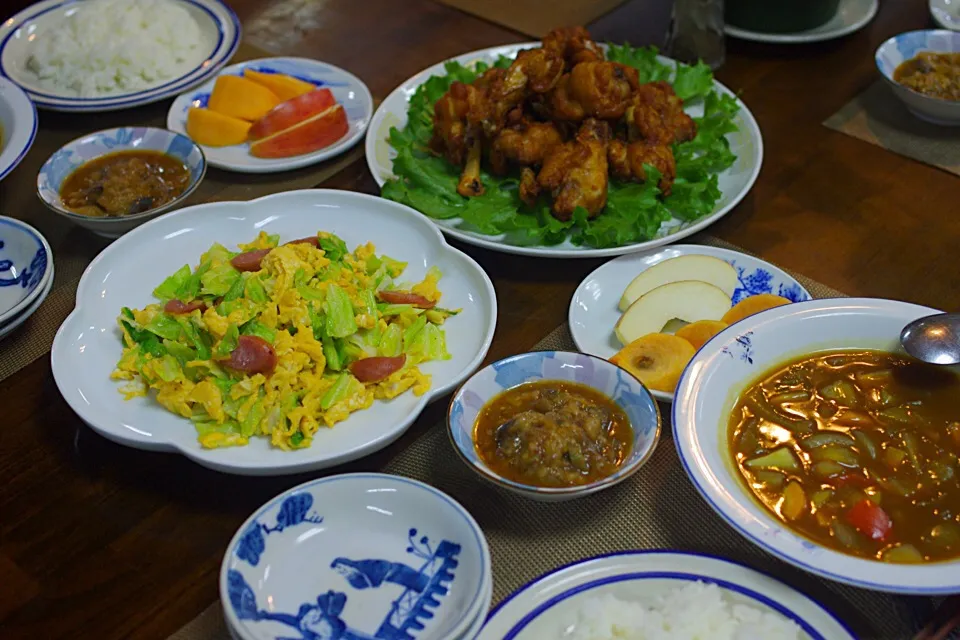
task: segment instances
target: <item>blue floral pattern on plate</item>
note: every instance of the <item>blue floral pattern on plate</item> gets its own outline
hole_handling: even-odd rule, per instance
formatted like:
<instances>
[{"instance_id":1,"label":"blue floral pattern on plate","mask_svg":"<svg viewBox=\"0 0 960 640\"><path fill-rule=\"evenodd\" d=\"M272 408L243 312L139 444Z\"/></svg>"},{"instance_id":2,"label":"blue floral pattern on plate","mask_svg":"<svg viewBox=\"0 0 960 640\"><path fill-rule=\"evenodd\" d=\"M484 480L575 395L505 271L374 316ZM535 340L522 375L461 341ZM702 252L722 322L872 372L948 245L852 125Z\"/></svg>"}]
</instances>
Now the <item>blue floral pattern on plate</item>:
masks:
<instances>
[{"instance_id":1,"label":"blue floral pattern on plate","mask_svg":"<svg viewBox=\"0 0 960 640\"><path fill-rule=\"evenodd\" d=\"M45 242L38 232L30 226L16 219L0 216L0 325L5 324L25 311L40 293L43 284L51 272L49 263L51 259Z\"/></svg>"},{"instance_id":2,"label":"blue floral pattern on plate","mask_svg":"<svg viewBox=\"0 0 960 640\"><path fill-rule=\"evenodd\" d=\"M760 294L772 294L781 296L793 302L798 302L810 299L809 295L796 283L777 282L772 272L762 267L751 269L737 264L737 260L729 260L731 264L737 272L739 285L734 291L731 297L732 304L736 304L745 298Z\"/></svg>"}]
</instances>

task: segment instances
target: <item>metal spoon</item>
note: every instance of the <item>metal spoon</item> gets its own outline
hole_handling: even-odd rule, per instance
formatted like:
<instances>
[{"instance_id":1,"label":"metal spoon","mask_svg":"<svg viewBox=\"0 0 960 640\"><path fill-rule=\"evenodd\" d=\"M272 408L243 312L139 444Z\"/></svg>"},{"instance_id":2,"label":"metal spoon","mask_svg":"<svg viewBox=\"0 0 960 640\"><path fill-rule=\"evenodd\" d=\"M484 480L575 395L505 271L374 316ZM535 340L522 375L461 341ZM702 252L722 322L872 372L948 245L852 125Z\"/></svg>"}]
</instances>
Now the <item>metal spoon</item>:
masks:
<instances>
[{"instance_id":1,"label":"metal spoon","mask_svg":"<svg viewBox=\"0 0 960 640\"><path fill-rule=\"evenodd\" d=\"M902 331L900 337L901 343L908 354L918 359L932 364L949 365L960 363L960 313L944 313L920 318L909 323Z\"/></svg>"}]
</instances>

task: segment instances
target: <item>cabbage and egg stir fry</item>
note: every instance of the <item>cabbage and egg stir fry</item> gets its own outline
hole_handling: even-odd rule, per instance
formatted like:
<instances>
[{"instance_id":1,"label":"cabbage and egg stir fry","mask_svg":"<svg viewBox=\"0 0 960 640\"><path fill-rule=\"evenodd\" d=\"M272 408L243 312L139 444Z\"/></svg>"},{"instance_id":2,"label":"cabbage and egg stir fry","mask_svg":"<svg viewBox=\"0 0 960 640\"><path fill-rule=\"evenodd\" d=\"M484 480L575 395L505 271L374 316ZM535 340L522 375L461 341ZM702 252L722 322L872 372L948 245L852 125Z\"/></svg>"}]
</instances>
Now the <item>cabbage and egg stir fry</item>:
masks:
<instances>
[{"instance_id":1,"label":"cabbage and egg stir fry","mask_svg":"<svg viewBox=\"0 0 960 640\"><path fill-rule=\"evenodd\" d=\"M420 396L430 388L430 376L420 371L418 363L449 358L442 323L457 312L438 308L440 271L432 267L421 282L410 286L396 281L407 265L377 253L370 242L350 252L341 238L324 232L280 245L278 236L262 233L252 243L241 245L239 254L216 243L202 256L196 270L185 264L152 292L160 300L141 309L124 308L118 320L123 334L123 352L112 378L128 382L120 389L128 399L146 395L152 389L163 408L194 421L201 446L209 448L243 445L255 435L269 436L272 444L284 450L307 447L320 426L331 427L353 412L370 407L375 399L391 399L409 390Z\"/></svg>"}]
</instances>

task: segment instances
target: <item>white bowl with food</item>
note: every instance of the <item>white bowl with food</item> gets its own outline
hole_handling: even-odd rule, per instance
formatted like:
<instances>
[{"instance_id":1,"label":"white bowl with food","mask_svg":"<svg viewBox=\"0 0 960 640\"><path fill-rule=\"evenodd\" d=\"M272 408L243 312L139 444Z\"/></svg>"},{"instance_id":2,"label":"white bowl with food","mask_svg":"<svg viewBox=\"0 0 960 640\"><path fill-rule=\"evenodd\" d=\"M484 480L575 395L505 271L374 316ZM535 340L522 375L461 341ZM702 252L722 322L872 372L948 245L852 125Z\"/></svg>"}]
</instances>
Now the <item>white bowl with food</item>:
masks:
<instances>
[{"instance_id":1,"label":"white bowl with food","mask_svg":"<svg viewBox=\"0 0 960 640\"><path fill-rule=\"evenodd\" d=\"M207 163L201 148L184 135L162 129L147 127L122 127L92 133L66 144L45 162L37 175L37 192L42 202L50 209L75 224L104 237L116 238L148 220L181 206L200 184L206 173Z\"/></svg>"},{"instance_id":2,"label":"white bowl with food","mask_svg":"<svg viewBox=\"0 0 960 640\"><path fill-rule=\"evenodd\" d=\"M916 117L934 124L952 126L960 125L960 51L960 32L942 29L912 31L893 36L879 46L875 55L876 64L882 76L894 93Z\"/></svg>"},{"instance_id":3,"label":"white bowl with food","mask_svg":"<svg viewBox=\"0 0 960 640\"><path fill-rule=\"evenodd\" d=\"M448 412L448 433L459 458L483 479L525 497L544 502L556 502L586 496L621 483L641 468L653 453L660 437L661 421L658 406L646 388L630 374L604 360L575 352L541 351L512 356L485 367L468 379L452 398Z\"/></svg>"},{"instance_id":4,"label":"white bowl with food","mask_svg":"<svg viewBox=\"0 0 960 640\"><path fill-rule=\"evenodd\" d=\"M414 211L376 197L339 190L302 190L273 195L247 202L218 202L186 208L147 222L108 247L88 266L78 286L77 306L59 329L50 355L54 376L65 399L84 421L105 437L135 448L178 452L202 465L230 473L257 475L300 473L346 462L383 448L401 435L430 401L450 391L480 365L491 343L498 308L491 280L471 258L446 244L438 231Z\"/></svg>"},{"instance_id":5,"label":"white bowl with food","mask_svg":"<svg viewBox=\"0 0 960 640\"><path fill-rule=\"evenodd\" d=\"M606 359L612 358L639 378L659 401L670 402L678 379L690 358L710 337L738 319L771 305L808 300L811 296L796 279L768 262L742 252L701 245L672 245L667 247L620 257L599 267L581 282L571 300L568 317L572 337L579 351Z\"/></svg>"},{"instance_id":6,"label":"white bowl with food","mask_svg":"<svg viewBox=\"0 0 960 640\"><path fill-rule=\"evenodd\" d=\"M582 560L549 572L510 595L493 610L477 640L526 640L542 638L568 638L572 640L621 637L733 638L773 640L854 640L850 629L821 604L776 579L745 566L710 555L676 551L626 551Z\"/></svg>"},{"instance_id":7,"label":"white bowl with food","mask_svg":"<svg viewBox=\"0 0 960 640\"><path fill-rule=\"evenodd\" d=\"M806 301L764 311L727 328L707 343L693 358L680 381L673 406L674 439L686 473L711 507L744 537L775 556L822 577L868 589L914 595L955 594L960 588L960 518L952 507L960 496L957 454L960 449L960 417L955 400L960 390L960 376L955 369L923 364L906 356L899 346L900 330L911 321L938 311L899 301L849 298Z\"/></svg>"},{"instance_id":8,"label":"white bowl with food","mask_svg":"<svg viewBox=\"0 0 960 640\"><path fill-rule=\"evenodd\" d=\"M0 180L6 177L20 162L26 155L33 143L37 133L38 123L36 107L22 89L8 79L0 76Z\"/></svg>"},{"instance_id":9,"label":"white bowl with food","mask_svg":"<svg viewBox=\"0 0 960 640\"><path fill-rule=\"evenodd\" d=\"M135 107L171 97L215 74L232 57L240 42L241 30L239 20L226 4L218 0L43 0L33 4L0 24L0 72L24 89L40 108L72 112L101 112Z\"/></svg>"}]
</instances>

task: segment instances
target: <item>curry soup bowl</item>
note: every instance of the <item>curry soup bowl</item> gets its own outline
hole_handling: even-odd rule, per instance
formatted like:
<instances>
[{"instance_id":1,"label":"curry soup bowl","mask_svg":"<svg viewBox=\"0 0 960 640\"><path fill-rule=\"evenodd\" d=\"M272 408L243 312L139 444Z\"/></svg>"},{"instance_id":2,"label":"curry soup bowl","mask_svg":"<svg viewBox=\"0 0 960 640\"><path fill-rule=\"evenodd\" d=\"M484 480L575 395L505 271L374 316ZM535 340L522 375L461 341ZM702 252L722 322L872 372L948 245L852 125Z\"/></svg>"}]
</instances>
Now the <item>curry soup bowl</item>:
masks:
<instances>
[{"instance_id":1,"label":"curry soup bowl","mask_svg":"<svg viewBox=\"0 0 960 640\"><path fill-rule=\"evenodd\" d=\"M673 406L673 435L684 470L709 505L739 533L764 550L800 568L823 577L863 588L894 593L929 595L960 592L960 560L919 564L896 564L863 558L836 551L794 532L775 517L755 499L740 476L729 445L729 421L740 395L761 377L781 365L818 352L861 349L880 350L902 354L898 341L901 329L911 321L938 311L899 301L848 298L812 300L774 308L746 318L713 337L692 359L680 380Z\"/></svg>"},{"instance_id":2,"label":"curry soup bowl","mask_svg":"<svg viewBox=\"0 0 960 640\"><path fill-rule=\"evenodd\" d=\"M34 142L38 127L37 111L35 105L21 88L10 80L0 74L0 180L6 177L24 158Z\"/></svg>"},{"instance_id":3,"label":"curry soup bowl","mask_svg":"<svg viewBox=\"0 0 960 640\"><path fill-rule=\"evenodd\" d=\"M875 55L876 64L882 76L894 93L916 117L937 125L960 126L960 101L941 99L926 95L909 88L894 80L894 73L900 64L915 57L922 52L949 53L960 53L960 31L942 30L923 30L907 32L891 37L878 48Z\"/></svg>"},{"instance_id":4,"label":"curry soup bowl","mask_svg":"<svg viewBox=\"0 0 960 640\"><path fill-rule=\"evenodd\" d=\"M644 385L628 372L605 360L587 354L556 351L541 351L515 355L489 365L469 378L451 399L448 415L448 432L454 448L463 461L483 478L498 486L535 500L547 502L562 501L588 495L615 485L632 475L650 458L657 444L662 427L657 403ZM522 384L536 381L562 381L578 383L594 390L609 398L625 412L629 420L633 437L630 453L614 474L588 484L568 487L550 488L517 482L506 478L492 470L479 455L475 443L475 424L483 407L501 393Z\"/></svg>"},{"instance_id":5,"label":"curry soup bowl","mask_svg":"<svg viewBox=\"0 0 960 640\"><path fill-rule=\"evenodd\" d=\"M0 325L4 325L26 311L39 296L52 277L52 251L45 238L33 227L17 219L0 216Z\"/></svg>"},{"instance_id":6,"label":"curry soup bowl","mask_svg":"<svg viewBox=\"0 0 960 640\"><path fill-rule=\"evenodd\" d=\"M207 163L201 148L185 135L162 129L149 127L123 127L92 133L68 143L52 155L40 169L37 180L38 195L47 207L76 224L104 237L116 238L145 222L167 212L179 208L199 185L205 175ZM139 213L112 217L89 216L71 211L64 204L60 194L64 182L74 171L87 162L114 152L135 150L161 152L181 161L190 173L189 183L184 192L166 204Z\"/></svg>"}]
</instances>

